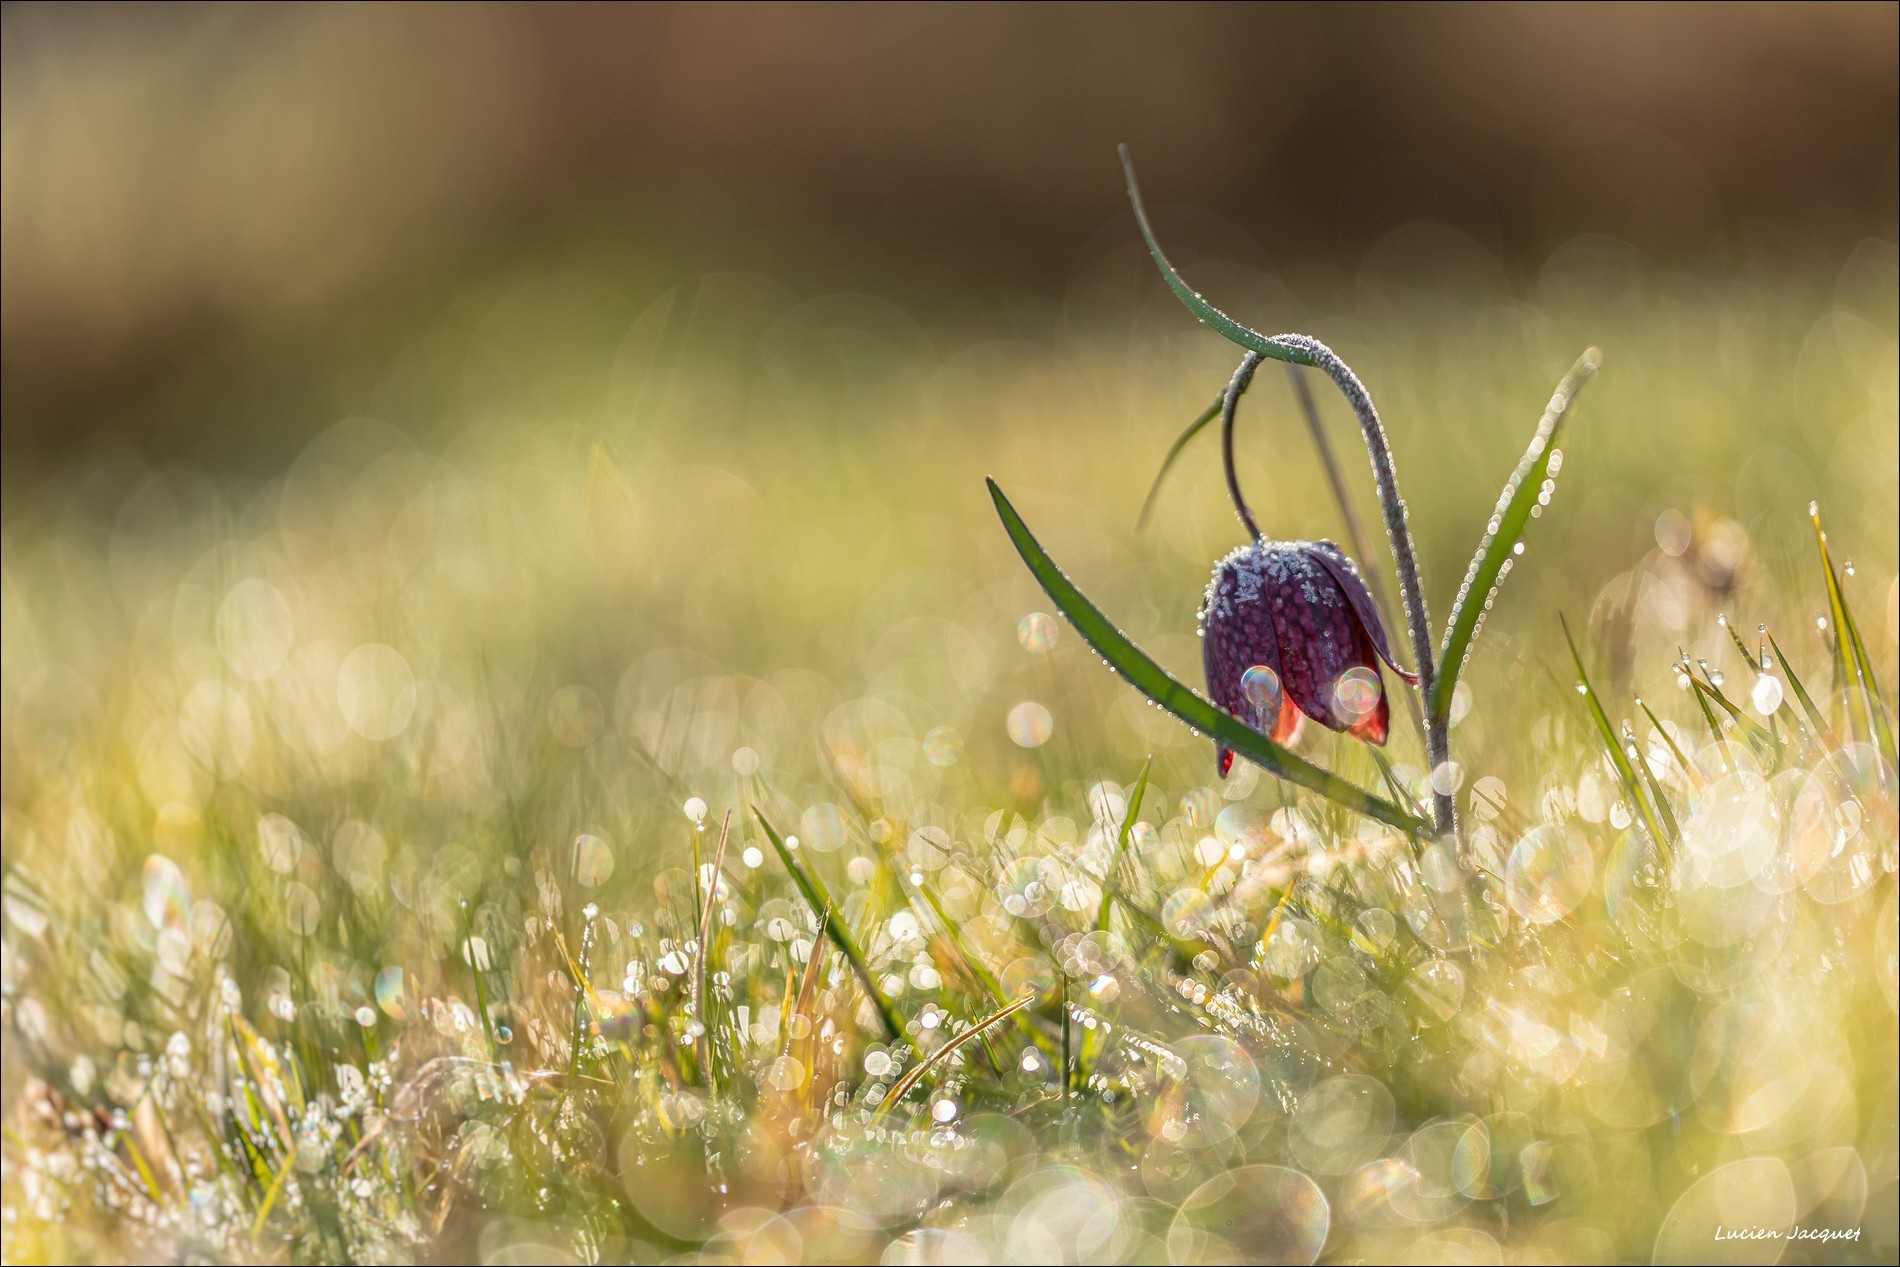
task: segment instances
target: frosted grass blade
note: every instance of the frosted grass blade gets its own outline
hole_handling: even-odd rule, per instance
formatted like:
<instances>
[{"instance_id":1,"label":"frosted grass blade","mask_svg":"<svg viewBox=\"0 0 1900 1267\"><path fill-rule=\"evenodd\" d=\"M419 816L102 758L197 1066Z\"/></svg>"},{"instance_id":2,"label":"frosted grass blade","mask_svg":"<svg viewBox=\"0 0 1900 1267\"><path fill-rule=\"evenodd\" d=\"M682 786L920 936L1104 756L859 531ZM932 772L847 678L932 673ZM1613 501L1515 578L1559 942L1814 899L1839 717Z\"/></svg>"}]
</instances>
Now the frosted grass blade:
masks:
<instances>
[{"instance_id":1,"label":"frosted grass blade","mask_svg":"<svg viewBox=\"0 0 1900 1267\"><path fill-rule=\"evenodd\" d=\"M1485 613L1515 558L1514 552L1538 506L1549 501L1548 488L1555 475L1556 443L1576 395L1594 375L1602 355L1593 347L1583 354L1561 381L1550 400L1525 453L1503 489L1462 584L1440 654L1440 673L1434 685L1434 714L1448 717L1453 693Z\"/></svg>"}]
</instances>

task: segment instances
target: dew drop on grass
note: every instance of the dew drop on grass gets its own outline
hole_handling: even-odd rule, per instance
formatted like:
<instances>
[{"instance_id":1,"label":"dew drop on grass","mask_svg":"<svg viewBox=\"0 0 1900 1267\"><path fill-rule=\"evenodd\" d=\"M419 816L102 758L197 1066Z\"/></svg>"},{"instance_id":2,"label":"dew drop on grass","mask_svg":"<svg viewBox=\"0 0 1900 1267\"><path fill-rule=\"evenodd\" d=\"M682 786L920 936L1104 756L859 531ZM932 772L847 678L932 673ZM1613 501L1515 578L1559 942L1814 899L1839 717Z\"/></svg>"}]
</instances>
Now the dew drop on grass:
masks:
<instances>
[{"instance_id":1,"label":"dew drop on grass","mask_svg":"<svg viewBox=\"0 0 1900 1267\"><path fill-rule=\"evenodd\" d=\"M1750 694L1751 702L1756 711L1763 716L1770 716L1778 710L1783 700L1783 689L1779 680L1764 673L1755 683Z\"/></svg>"},{"instance_id":2,"label":"dew drop on grass","mask_svg":"<svg viewBox=\"0 0 1900 1267\"><path fill-rule=\"evenodd\" d=\"M696 823L703 822L708 812L707 803L701 798L697 796L687 798L682 807L687 818Z\"/></svg>"},{"instance_id":3,"label":"dew drop on grass","mask_svg":"<svg viewBox=\"0 0 1900 1267\"><path fill-rule=\"evenodd\" d=\"M762 865L764 858L763 852L755 846L747 846L742 855L742 860L747 869L756 869Z\"/></svg>"}]
</instances>

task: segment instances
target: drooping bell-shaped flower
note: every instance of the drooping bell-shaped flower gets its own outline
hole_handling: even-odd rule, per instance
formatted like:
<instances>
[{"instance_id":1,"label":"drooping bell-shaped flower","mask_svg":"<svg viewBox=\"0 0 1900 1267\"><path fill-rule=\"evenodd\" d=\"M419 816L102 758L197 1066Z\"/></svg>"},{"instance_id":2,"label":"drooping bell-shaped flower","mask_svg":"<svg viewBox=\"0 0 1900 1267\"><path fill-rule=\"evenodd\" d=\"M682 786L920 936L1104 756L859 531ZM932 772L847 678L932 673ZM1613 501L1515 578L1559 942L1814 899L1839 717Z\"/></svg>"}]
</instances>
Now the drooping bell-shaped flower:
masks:
<instances>
[{"instance_id":1,"label":"drooping bell-shaped flower","mask_svg":"<svg viewBox=\"0 0 1900 1267\"><path fill-rule=\"evenodd\" d=\"M1259 539L1230 553L1215 568L1199 617L1210 699L1218 706L1255 729L1285 743L1297 735L1303 716L1376 745L1384 745L1389 732L1389 706L1379 665L1381 659L1409 684L1419 680L1395 662L1376 606L1355 565L1331 542L1276 542ZM1217 744L1220 775L1231 769L1234 752Z\"/></svg>"}]
</instances>

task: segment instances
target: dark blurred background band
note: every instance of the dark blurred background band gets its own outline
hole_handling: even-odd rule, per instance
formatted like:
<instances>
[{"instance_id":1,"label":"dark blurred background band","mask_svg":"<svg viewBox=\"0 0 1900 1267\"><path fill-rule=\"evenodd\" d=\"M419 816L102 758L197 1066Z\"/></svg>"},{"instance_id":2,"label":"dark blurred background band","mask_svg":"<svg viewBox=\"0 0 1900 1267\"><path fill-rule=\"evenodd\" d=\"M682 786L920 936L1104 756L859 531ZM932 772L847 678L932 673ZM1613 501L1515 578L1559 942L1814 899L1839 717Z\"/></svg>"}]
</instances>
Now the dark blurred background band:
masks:
<instances>
[{"instance_id":1,"label":"dark blurred background band","mask_svg":"<svg viewBox=\"0 0 1900 1267\"><path fill-rule=\"evenodd\" d=\"M1862 238L1896 235L1895 5L895 5L173 6L14 4L4 10L4 451L53 460L109 436L160 456L244 409L232 391L308 400L313 421L353 407L329 385L440 319L439 307L473 279L582 266L638 298L714 271L756 271L805 296L868 291L927 321L980 313L993 296L1063 296L1088 252L1132 240L1113 149L1129 141L1157 205L1174 210L1184 250L1237 257L1251 268L1353 267L1396 228L1417 221L1452 228L1510 271L1587 232L1626 242L1646 264L1709 272L1839 264Z\"/></svg>"}]
</instances>

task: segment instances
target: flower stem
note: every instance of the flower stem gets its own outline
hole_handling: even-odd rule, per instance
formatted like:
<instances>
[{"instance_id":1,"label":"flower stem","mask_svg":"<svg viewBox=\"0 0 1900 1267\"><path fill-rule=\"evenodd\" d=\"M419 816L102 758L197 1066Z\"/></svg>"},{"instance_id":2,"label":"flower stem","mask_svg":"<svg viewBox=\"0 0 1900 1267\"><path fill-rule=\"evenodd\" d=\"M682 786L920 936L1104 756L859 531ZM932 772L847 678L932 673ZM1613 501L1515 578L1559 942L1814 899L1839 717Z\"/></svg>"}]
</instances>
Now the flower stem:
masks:
<instances>
[{"instance_id":1,"label":"flower stem","mask_svg":"<svg viewBox=\"0 0 1900 1267\"><path fill-rule=\"evenodd\" d=\"M1298 350L1305 362L1327 374L1340 389L1358 418L1367 447L1388 534L1419 680L1419 696L1424 712L1427 755L1432 770L1449 760L1448 719L1433 705L1433 689L1436 678L1430 623L1407 512L1381 420L1363 384L1347 364L1322 342L1303 335L1278 335L1274 341ZM1450 795L1434 792L1434 819L1441 834L1455 830L1455 806Z\"/></svg>"},{"instance_id":2,"label":"flower stem","mask_svg":"<svg viewBox=\"0 0 1900 1267\"><path fill-rule=\"evenodd\" d=\"M1263 537L1239 489L1234 458L1234 436L1237 405L1262 359L1257 352L1247 351L1222 395L1222 436L1224 468L1230 496L1239 517L1251 540L1258 541Z\"/></svg>"},{"instance_id":3,"label":"flower stem","mask_svg":"<svg viewBox=\"0 0 1900 1267\"><path fill-rule=\"evenodd\" d=\"M1315 449L1321 461L1343 519L1353 558L1357 560L1368 589L1388 626L1396 626L1391 598L1385 587L1381 571L1373 561L1373 554L1348 494L1344 475L1324 431L1303 366L1288 362L1286 373L1297 399ZM1423 739L1425 732L1420 702L1414 693L1400 691L1415 731Z\"/></svg>"}]
</instances>

